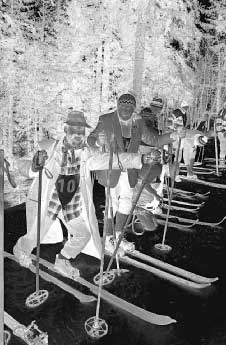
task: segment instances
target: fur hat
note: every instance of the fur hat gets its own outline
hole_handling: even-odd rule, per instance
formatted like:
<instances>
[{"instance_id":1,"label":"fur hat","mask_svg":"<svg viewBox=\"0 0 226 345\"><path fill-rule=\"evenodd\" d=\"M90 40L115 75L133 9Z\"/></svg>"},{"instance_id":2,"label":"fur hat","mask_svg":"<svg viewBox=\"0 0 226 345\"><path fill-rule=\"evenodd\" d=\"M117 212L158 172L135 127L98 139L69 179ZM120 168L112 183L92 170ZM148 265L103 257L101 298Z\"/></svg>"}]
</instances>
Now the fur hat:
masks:
<instances>
[{"instance_id":1,"label":"fur hat","mask_svg":"<svg viewBox=\"0 0 226 345\"><path fill-rule=\"evenodd\" d=\"M65 122L67 124L70 126L81 126L89 128L91 128L92 127L88 125L84 116L84 113L80 111L77 111L73 110L68 113L67 118Z\"/></svg>"}]
</instances>

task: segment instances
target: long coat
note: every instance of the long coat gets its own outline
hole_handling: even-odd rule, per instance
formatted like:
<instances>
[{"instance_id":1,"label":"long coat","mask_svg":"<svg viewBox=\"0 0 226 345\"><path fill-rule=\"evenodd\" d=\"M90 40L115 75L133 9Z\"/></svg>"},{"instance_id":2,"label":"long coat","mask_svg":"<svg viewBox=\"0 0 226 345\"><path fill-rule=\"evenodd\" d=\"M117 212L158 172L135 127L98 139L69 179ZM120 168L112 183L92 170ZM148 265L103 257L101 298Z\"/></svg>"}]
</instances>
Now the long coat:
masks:
<instances>
[{"instance_id":1,"label":"long coat","mask_svg":"<svg viewBox=\"0 0 226 345\"><path fill-rule=\"evenodd\" d=\"M114 133L114 152L125 152L125 148L124 146L122 132L117 111L111 113L105 114L100 116L97 126L87 139L89 146L96 148L96 143L99 133L103 131L106 133L107 141L107 146L109 147L112 136ZM170 134L160 135L157 132L150 129L146 126L144 119L140 118L138 119L134 119L132 123L131 135L131 139L128 147L127 152L137 153L140 145L144 143L147 145L158 148L162 146L173 142L174 141L170 138ZM132 188L136 185L138 176L139 173L137 169L128 169L128 177L130 185ZM107 170L101 170L96 172L97 178L100 184L104 185L106 188L107 178ZM112 172L110 184L111 188L113 188L117 185L121 172L120 170L116 170Z\"/></svg>"},{"instance_id":2,"label":"long coat","mask_svg":"<svg viewBox=\"0 0 226 345\"><path fill-rule=\"evenodd\" d=\"M91 180L90 173L91 170L108 169L109 161L109 153L104 153L96 152L88 148L84 148L81 153L80 174L80 188L84 214L91 236L90 240L84 249L83 252L96 257L100 257L101 249L101 243L97 221L93 201L93 184ZM53 222L47 215L49 201L56 181L60 173L61 151L62 140L57 143L52 140L40 143L40 149L45 149L48 155L48 159L43 170L42 189L41 220L41 230L40 239L42 243L44 243ZM19 239L20 248L23 250L29 255L36 245L37 221L38 191L38 177L36 172L36 175L31 186L27 197L26 206L27 230L27 234ZM121 153L120 159L125 167L129 167L139 169L141 168L141 154L129 154ZM114 154L113 161L113 168L118 170L118 157ZM52 242L56 242L53 237Z\"/></svg>"}]
</instances>

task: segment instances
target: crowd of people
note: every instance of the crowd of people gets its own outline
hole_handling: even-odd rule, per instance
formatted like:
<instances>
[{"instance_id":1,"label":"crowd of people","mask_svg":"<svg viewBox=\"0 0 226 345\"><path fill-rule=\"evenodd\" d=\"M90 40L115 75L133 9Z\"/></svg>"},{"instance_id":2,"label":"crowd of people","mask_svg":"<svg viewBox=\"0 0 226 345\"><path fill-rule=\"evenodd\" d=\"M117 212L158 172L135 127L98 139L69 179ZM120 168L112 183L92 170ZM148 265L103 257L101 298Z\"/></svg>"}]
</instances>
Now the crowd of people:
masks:
<instances>
[{"instance_id":1,"label":"crowd of people","mask_svg":"<svg viewBox=\"0 0 226 345\"><path fill-rule=\"evenodd\" d=\"M87 135L88 126L83 112L75 110L69 112L63 125L64 133L59 140L50 139L41 141L32 161L25 161L21 168L23 174L34 178L27 197L26 207L27 233L18 240L14 247L13 251L22 266L28 267L31 262L30 254L36 246L37 234L39 171L42 170L42 192L40 238L41 243L53 243L62 242L63 237L59 219L63 222L68 232L68 236L60 253L56 256L55 269L65 276L74 277L79 276L79 270L72 266L70 260L75 258L82 252L100 259L102 244L93 201L93 182L91 171L95 171L95 177L99 184L105 187L105 192L110 186L111 213L109 209L106 226L107 232L105 247L106 252L112 254L132 208L135 196L139 191L141 183L145 179L145 186L139 202L149 204L149 218L141 217L145 228L152 231L156 229L157 223L151 220L155 213L161 212L159 205L161 200L165 174L175 178L179 181L179 164L175 160L175 152L179 149L179 162L182 157L187 168L187 176L192 179L198 178L193 172L193 168L197 147L205 145L209 137L209 133L191 129L189 125L187 115L188 104L183 102L180 108L174 110L165 118L164 129L159 129L158 122L163 109L161 99L154 99L149 106L142 108L138 115L136 111L136 100L133 94L127 93L118 97L116 110L100 116L97 126ZM226 148L226 111L223 111L217 123L217 129L220 142L224 142ZM135 245L123 238L119 247L118 254L123 256L126 251L135 250ZM112 170L109 177L109 160L112 152L113 157ZM226 151L222 149L220 154L221 160L225 158Z\"/></svg>"}]
</instances>

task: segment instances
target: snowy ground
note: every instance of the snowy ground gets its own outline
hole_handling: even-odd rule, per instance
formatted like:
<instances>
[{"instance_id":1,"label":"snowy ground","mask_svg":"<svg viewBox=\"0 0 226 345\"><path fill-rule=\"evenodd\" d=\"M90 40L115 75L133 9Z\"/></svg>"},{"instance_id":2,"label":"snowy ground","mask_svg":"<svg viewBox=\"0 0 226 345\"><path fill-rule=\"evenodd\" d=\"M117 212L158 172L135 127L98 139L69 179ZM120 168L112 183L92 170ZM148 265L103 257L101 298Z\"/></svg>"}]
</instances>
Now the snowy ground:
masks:
<instances>
[{"instance_id":1,"label":"snowy ground","mask_svg":"<svg viewBox=\"0 0 226 345\"><path fill-rule=\"evenodd\" d=\"M222 345L226 344L226 317L225 313L226 297L226 273L225 269L226 251L226 227L219 229L200 227L189 233L169 229L167 235L167 244L171 245L173 249L167 257L161 257L154 252L153 247L155 243L160 243L164 227L160 226L155 233L145 233L143 237L136 238L131 233L127 237L136 242L136 246L140 251L196 273L210 277L219 276L219 280L213 287L205 289L200 292L185 290L144 271L129 267L130 272L116 281L107 289L116 295L145 309L155 313L167 315L177 320L176 324L162 327L148 324L126 314L102 301L100 314L107 322L109 326L109 332L107 336L94 343L99 344L147 345L152 344L157 345ZM88 305L83 305L70 295L52 284L47 283L41 280L42 287L48 289L50 293L50 299L44 305L35 310L28 310L24 304L25 299L35 288L35 279L32 273L5 259L5 309L20 322L26 325L35 319L40 328L48 332L49 336L49 344L71 345L76 344L93 344L84 331L84 323L87 318L95 315L95 303ZM24 204L5 210L5 249L10 252L17 238L26 231ZM225 215L226 193L222 190L211 189L211 193L209 198L199 214L200 220L210 221L216 221ZM73 262L80 270L82 276L91 281L93 276L98 272L98 264L94 259L81 255ZM103 215L99 205L104 204L104 196L103 189L96 184L94 192L98 218L101 224ZM46 245L41 247L41 256L53 262L56 254L60 249L61 245ZM208 191L208 187L201 187L192 183L180 184L175 186L177 187L198 192ZM226 173L220 179L226 183ZM179 214L185 216L185 212Z\"/></svg>"}]
</instances>

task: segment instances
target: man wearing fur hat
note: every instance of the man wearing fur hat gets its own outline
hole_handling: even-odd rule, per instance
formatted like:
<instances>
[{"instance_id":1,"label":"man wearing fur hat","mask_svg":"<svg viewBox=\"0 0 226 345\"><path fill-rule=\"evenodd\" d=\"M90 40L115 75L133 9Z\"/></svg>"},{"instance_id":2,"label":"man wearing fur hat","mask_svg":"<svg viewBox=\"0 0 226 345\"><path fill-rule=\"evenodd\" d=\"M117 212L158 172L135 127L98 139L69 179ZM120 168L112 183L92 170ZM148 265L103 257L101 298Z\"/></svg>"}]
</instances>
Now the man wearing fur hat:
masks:
<instances>
[{"instance_id":1,"label":"man wearing fur hat","mask_svg":"<svg viewBox=\"0 0 226 345\"><path fill-rule=\"evenodd\" d=\"M157 131L158 134L159 129L159 125L160 115L162 112L163 108L163 104L162 99L158 98L155 97L151 102L149 107L143 107L140 112L140 115L144 120L148 128L149 126L150 130Z\"/></svg>"},{"instance_id":2,"label":"man wearing fur hat","mask_svg":"<svg viewBox=\"0 0 226 345\"><path fill-rule=\"evenodd\" d=\"M145 125L145 120L140 117L138 119L135 112L136 106L136 98L131 94L127 93L120 96L117 102L117 109L113 112L106 114L100 116L99 121L95 129L89 136L87 140L89 145L95 148L99 148L103 150L109 150L111 136L114 135L114 152L129 152L137 153L142 143L147 146L152 146L149 151L154 155L157 162L160 158L159 152L152 148L159 148L166 144L171 143L180 136L184 137L184 132L179 133L170 133L160 136L157 132L153 132ZM118 237L120 234L132 207L133 191L138 179L139 170L135 169L128 169L121 163L121 170L113 170L111 177L111 195L113 208L113 212L116 217L115 222L116 237ZM112 237L112 223L109 216L108 225L108 233L106 243L106 250L112 252L114 249L114 243ZM96 171L96 176L99 183L106 187L107 175L107 170ZM134 250L134 244L129 242L124 239L121 243L121 248L126 251Z\"/></svg>"},{"instance_id":3,"label":"man wearing fur hat","mask_svg":"<svg viewBox=\"0 0 226 345\"><path fill-rule=\"evenodd\" d=\"M90 127L86 121L83 112L77 111L70 111L64 125L64 134L58 141L52 140L46 140L39 143L40 149L35 155L32 162L27 162L26 171L34 176L34 180L28 194L26 205L27 227L27 234L19 238L13 250L14 254L23 266L27 266L31 263L30 254L36 246L37 230L37 218L38 194L39 180L37 174L38 169L43 168L42 181L41 226L40 237L42 243L54 243L62 241L62 231L58 235L59 225L59 219L63 222L68 231L68 239L65 243L63 248L56 258L55 265L55 269L64 275L73 278L79 275L79 271L71 265L70 260L75 258L81 251L92 256L100 258L101 244L97 220L96 218L92 192L93 186L90 175L90 170L108 169L109 161L109 153L104 153L88 148L86 142L86 128ZM113 169L119 169L118 158L126 168L132 168L141 169L143 159L149 163L153 160L149 155L145 155L129 153L121 153L119 156L113 155Z\"/></svg>"}]
</instances>

